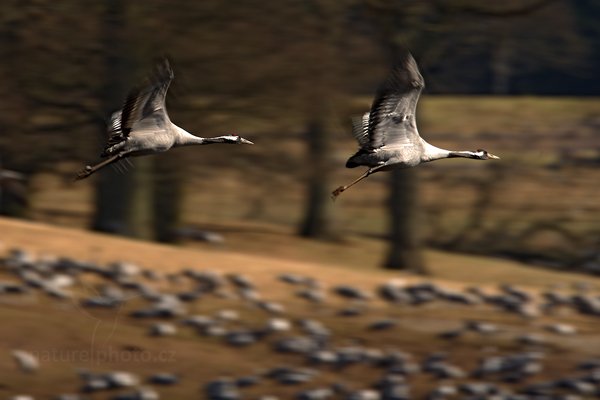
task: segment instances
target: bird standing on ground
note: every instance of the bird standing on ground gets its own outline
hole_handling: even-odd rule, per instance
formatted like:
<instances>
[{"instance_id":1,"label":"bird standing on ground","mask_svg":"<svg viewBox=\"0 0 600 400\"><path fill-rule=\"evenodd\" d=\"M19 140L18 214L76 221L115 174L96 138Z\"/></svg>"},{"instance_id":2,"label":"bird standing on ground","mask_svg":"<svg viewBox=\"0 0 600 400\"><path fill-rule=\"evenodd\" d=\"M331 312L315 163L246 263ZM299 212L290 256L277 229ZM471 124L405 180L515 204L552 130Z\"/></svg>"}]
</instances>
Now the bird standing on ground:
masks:
<instances>
[{"instance_id":1,"label":"bird standing on ground","mask_svg":"<svg viewBox=\"0 0 600 400\"><path fill-rule=\"evenodd\" d=\"M193 145L203 145L217 143L244 144L253 144L252 142L236 135L229 135L207 138L195 136L171 122L165 107L165 96L174 75L167 58L157 65L154 75L145 86L133 89L128 95L122 110L113 113L108 128L108 139L105 149L101 155L105 160L93 166L88 165L77 174L76 180L85 178L107 165L128 157L152 154L167 151L173 147Z\"/></svg>"},{"instance_id":2,"label":"bird standing on ground","mask_svg":"<svg viewBox=\"0 0 600 400\"><path fill-rule=\"evenodd\" d=\"M352 132L359 144L360 150L347 160L346 168L354 168L360 166L366 166L370 168L357 179L348 185L342 186L333 191L331 198L335 199L338 195L363 179L376 172L387 171L398 168L407 168L416 166L422 163L447 158L459 157L483 160L500 158L484 150L470 151L450 151L436 147L428 143L420 137L416 126L415 113L418 100L424 85L424 81L412 56L409 52L405 52L394 67L390 75L378 91L373 102L370 112L365 113L360 121L354 121Z\"/></svg>"}]
</instances>

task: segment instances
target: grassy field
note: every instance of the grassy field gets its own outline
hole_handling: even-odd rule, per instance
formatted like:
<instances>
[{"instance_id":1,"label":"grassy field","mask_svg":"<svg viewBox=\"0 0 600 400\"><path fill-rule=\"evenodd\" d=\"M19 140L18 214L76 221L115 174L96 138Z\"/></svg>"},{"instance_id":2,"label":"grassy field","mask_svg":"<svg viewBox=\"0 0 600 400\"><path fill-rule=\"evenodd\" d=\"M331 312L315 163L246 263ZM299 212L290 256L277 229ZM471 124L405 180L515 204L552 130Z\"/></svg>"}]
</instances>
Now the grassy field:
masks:
<instances>
[{"instance_id":1,"label":"grassy field","mask_svg":"<svg viewBox=\"0 0 600 400\"><path fill-rule=\"evenodd\" d=\"M326 290L338 284L352 285L368 291L393 278L409 284L428 281L456 291L475 284L493 293L499 283L512 283L534 294L552 287L569 294L573 286L585 281L591 294L600 290L600 278L532 269L515 262L435 252L426 253L434 274L426 279L370 267L368 262L357 262L358 252L335 258L351 246L309 242L276 231L271 234L279 251L257 251L256 247L245 249L215 248L185 249L0 218L2 252L15 247L24 248L40 256L65 256L102 264L118 260L125 260L153 270L162 276L187 268L216 271L221 274L243 273L254 282L263 299L283 303L291 319L316 318L331 329L337 346L361 345L409 352L417 362L435 350L446 352L453 363L471 371L484 355L500 355L535 349L544 351L544 371L521 384L558 378L572 371L579 362L599 355L600 344L596 319L565 310L533 319L527 319L485 306L470 307L435 302L421 307L392 306L378 300L368 303L366 314L355 317L340 317L337 311L354 303L330 295L323 305L312 305L292 295L290 287L275 278L283 272L318 278ZM157 389L164 398L202 398L201 386L209 380L221 376L241 377L281 365L307 365L301 356L272 352L269 340L241 349L223 344L221 339L202 337L183 327L173 337L155 338L146 335L150 322L129 317L128 312L145 304L140 298L131 298L123 307L110 310L96 310L80 307L79 297L97 295L94 281L81 281L75 299L60 301L35 294L20 299L0 294L0 318L4 325L0 332L0 396L27 393L43 399L59 392L73 392L82 386L75 370L83 368L96 372L123 370L134 372L143 378L160 371L175 372L181 376L181 385ZM249 398L265 392L287 398L301 389L343 381L357 389L376 381L380 373L362 364L342 369L320 367L320 377L310 384L292 387L274 384L267 380L242 392ZM261 326L269 315L234 298L210 296L189 304L189 314L213 315L219 309L236 309L242 318L231 327ZM439 338L439 332L461 326L465 320L488 321L500 327L500 333L488 336L470 334L450 342ZM34 376L17 372L8 354L12 348L23 348L40 356L41 370ZM546 334L547 344L540 349L517 344L514 337L525 332ZM579 334L571 337L543 333L545 324L559 321L579 328ZM411 379L414 396L422 396L436 381L423 374ZM367 331L367 325L381 318L395 318L400 324L391 330ZM295 253L299 248L307 253L318 252L326 262L309 261ZM157 284L163 291L184 290L188 287L181 283L173 288L163 281ZM371 246L381 245L373 241L360 250L371 253ZM0 280L14 280L12 276L0 271ZM110 398L111 394L93 394L94 399ZM467 377L448 381L457 383L471 380Z\"/></svg>"}]
</instances>

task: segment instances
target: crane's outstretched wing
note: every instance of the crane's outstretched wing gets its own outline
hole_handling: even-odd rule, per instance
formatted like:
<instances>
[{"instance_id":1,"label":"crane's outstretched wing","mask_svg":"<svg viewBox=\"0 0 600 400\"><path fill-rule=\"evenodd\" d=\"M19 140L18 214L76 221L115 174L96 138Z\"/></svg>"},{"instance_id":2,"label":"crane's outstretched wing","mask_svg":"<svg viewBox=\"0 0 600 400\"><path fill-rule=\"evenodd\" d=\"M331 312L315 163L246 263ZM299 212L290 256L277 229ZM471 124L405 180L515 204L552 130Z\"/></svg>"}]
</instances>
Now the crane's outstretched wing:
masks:
<instances>
[{"instance_id":1,"label":"crane's outstretched wing","mask_svg":"<svg viewBox=\"0 0 600 400\"><path fill-rule=\"evenodd\" d=\"M372 104L368 125L368 135L369 139L367 149L372 150L384 147L394 147L409 146L419 142L419 135L416 127L415 114L416 107L421 91L424 86L424 81L418 69L416 62L410 53L406 51L395 64L390 75L379 89Z\"/></svg>"},{"instance_id":2,"label":"crane's outstretched wing","mask_svg":"<svg viewBox=\"0 0 600 400\"><path fill-rule=\"evenodd\" d=\"M166 112L165 103L165 97L171 81L175 77L167 59L164 59L156 65L153 75L145 86L134 89L129 93L121 113L121 128L124 135L128 134L136 122L147 117L153 113L162 109Z\"/></svg>"},{"instance_id":3,"label":"crane's outstretched wing","mask_svg":"<svg viewBox=\"0 0 600 400\"><path fill-rule=\"evenodd\" d=\"M162 120L168 119L166 112L165 99L170 83L174 77L173 72L167 59L166 58L157 64L152 75L144 86L137 87L131 90L128 95L122 110L112 113L108 127L108 137L106 146L101 156L105 157L109 155L113 152L114 146L126 140L134 126L138 129L140 122L154 113L162 110L164 115L160 116Z\"/></svg>"}]
</instances>

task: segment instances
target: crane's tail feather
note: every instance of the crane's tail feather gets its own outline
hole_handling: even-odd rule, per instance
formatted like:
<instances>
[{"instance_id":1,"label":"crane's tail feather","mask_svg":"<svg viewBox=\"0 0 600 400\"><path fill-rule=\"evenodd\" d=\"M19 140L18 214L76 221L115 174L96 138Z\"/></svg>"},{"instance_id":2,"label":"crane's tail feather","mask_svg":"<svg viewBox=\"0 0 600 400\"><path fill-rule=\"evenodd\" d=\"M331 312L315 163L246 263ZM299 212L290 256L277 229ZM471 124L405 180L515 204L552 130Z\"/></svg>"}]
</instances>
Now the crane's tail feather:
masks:
<instances>
[{"instance_id":1,"label":"crane's tail feather","mask_svg":"<svg viewBox=\"0 0 600 400\"><path fill-rule=\"evenodd\" d=\"M122 175L124 175L130 171L130 169L134 168L134 164L127 158L123 158L112 164L113 168Z\"/></svg>"},{"instance_id":2,"label":"crane's tail feather","mask_svg":"<svg viewBox=\"0 0 600 400\"><path fill-rule=\"evenodd\" d=\"M117 162L111 165L111 167L117 172L121 175L125 175L127 172L127 167L121 162Z\"/></svg>"}]
</instances>

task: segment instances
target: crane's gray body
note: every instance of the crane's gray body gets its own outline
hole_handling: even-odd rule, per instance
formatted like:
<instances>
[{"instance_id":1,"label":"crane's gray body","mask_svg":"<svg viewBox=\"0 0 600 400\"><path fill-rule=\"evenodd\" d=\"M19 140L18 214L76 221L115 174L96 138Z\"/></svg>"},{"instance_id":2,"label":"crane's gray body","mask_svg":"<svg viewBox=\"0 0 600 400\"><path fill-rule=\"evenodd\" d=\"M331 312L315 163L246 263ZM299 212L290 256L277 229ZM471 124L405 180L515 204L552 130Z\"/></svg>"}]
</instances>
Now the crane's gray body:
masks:
<instances>
[{"instance_id":1,"label":"crane's gray body","mask_svg":"<svg viewBox=\"0 0 600 400\"><path fill-rule=\"evenodd\" d=\"M106 148L104 153L108 156L125 151L131 156L137 156L164 152L174 147L178 133L179 127L173 124L164 113L158 111L146 117L132 125L132 134L130 134L121 141ZM114 131L119 129L121 121L121 111L113 113L111 120L111 126Z\"/></svg>"}]
</instances>

